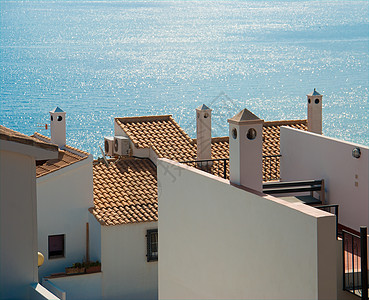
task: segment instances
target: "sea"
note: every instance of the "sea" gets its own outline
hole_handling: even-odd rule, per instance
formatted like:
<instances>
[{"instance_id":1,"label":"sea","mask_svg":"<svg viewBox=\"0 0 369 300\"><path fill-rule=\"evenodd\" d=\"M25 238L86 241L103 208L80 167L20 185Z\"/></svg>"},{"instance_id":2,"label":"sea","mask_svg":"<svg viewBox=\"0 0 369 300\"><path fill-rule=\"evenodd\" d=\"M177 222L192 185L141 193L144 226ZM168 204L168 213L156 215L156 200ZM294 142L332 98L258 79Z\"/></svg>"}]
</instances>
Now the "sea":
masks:
<instances>
[{"instance_id":1,"label":"sea","mask_svg":"<svg viewBox=\"0 0 369 300\"><path fill-rule=\"evenodd\" d=\"M49 112L57 106L66 112L68 144L93 154L94 158L101 156L100 146L104 145L104 137L114 135L114 117L170 114L191 137L195 137L195 108L206 103L212 110L212 136L228 136L227 119L246 108L265 121L297 119L307 119L307 95L315 89L323 95L323 135L369 146L368 109L369 67L369 1L250 1L246 0L224 1L62 1L1 1L0 58L1 83L0 92L0 124L28 135L38 132L50 137L50 131L44 128L49 122Z\"/></svg>"}]
</instances>

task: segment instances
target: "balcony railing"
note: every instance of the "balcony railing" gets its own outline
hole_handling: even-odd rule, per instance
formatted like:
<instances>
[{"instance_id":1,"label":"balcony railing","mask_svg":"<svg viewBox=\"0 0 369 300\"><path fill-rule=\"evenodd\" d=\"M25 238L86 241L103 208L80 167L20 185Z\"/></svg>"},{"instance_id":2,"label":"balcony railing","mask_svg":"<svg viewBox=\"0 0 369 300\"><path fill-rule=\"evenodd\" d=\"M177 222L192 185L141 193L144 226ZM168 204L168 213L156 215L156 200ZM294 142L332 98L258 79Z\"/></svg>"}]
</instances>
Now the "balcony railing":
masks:
<instances>
[{"instance_id":1,"label":"balcony railing","mask_svg":"<svg viewBox=\"0 0 369 300\"><path fill-rule=\"evenodd\" d=\"M363 299L368 300L368 276L367 253L367 227L360 227L360 236L349 232L342 229L343 249L343 289L355 295L359 296Z\"/></svg>"},{"instance_id":2,"label":"balcony railing","mask_svg":"<svg viewBox=\"0 0 369 300\"><path fill-rule=\"evenodd\" d=\"M182 161L180 162L196 168L207 172L212 174L226 179L229 178L229 161L228 157L223 159L216 159L200 160L186 161Z\"/></svg>"},{"instance_id":3,"label":"balcony railing","mask_svg":"<svg viewBox=\"0 0 369 300\"><path fill-rule=\"evenodd\" d=\"M333 214L336 216L336 238L338 238L338 217L339 205L333 204L331 205L320 205L314 206L315 208L323 210Z\"/></svg>"},{"instance_id":4,"label":"balcony railing","mask_svg":"<svg viewBox=\"0 0 369 300\"><path fill-rule=\"evenodd\" d=\"M196 168L229 180L229 158L223 158L221 159L195 160L185 161L180 162ZM263 156L263 181L280 180L280 170L279 172L280 164L280 159L281 155L279 154L277 155L267 155Z\"/></svg>"}]
</instances>

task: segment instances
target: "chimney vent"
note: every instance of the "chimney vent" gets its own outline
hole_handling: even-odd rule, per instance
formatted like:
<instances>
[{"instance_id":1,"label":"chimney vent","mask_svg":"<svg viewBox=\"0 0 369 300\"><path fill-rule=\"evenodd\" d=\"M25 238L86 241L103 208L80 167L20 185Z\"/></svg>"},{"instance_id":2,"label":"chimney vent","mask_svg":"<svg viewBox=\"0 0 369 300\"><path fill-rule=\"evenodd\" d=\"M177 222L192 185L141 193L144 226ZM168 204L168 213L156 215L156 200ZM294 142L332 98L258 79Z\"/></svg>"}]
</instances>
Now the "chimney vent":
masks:
<instances>
[{"instance_id":1,"label":"chimney vent","mask_svg":"<svg viewBox=\"0 0 369 300\"><path fill-rule=\"evenodd\" d=\"M196 109L197 131L197 160L204 160L211 159L211 109L204 104L197 108Z\"/></svg>"},{"instance_id":2,"label":"chimney vent","mask_svg":"<svg viewBox=\"0 0 369 300\"><path fill-rule=\"evenodd\" d=\"M65 146L66 144L66 114L63 110L58 107L55 108L55 109L49 112L50 114L50 124L51 138L51 142L58 145L60 147L58 148Z\"/></svg>"},{"instance_id":3,"label":"chimney vent","mask_svg":"<svg viewBox=\"0 0 369 300\"><path fill-rule=\"evenodd\" d=\"M315 87L312 93L307 95L308 105L308 131L319 134L322 134L322 95L316 91Z\"/></svg>"},{"instance_id":4,"label":"chimney vent","mask_svg":"<svg viewBox=\"0 0 369 300\"><path fill-rule=\"evenodd\" d=\"M228 120L229 126L229 133L230 177L231 183L241 185L257 191L262 192L263 169L262 160L262 148L263 144L262 140L263 130L263 125L264 121L260 119L252 113L246 109L244 109L232 118Z\"/></svg>"}]
</instances>

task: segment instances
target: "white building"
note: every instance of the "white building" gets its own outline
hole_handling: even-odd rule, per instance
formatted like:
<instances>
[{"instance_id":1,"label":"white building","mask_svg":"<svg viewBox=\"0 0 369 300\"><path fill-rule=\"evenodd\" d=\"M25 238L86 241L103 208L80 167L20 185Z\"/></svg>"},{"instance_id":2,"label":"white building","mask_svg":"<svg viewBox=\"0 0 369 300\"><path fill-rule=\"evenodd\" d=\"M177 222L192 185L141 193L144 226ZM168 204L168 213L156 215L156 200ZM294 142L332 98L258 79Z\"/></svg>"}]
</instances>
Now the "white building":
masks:
<instances>
[{"instance_id":1,"label":"white building","mask_svg":"<svg viewBox=\"0 0 369 300\"><path fill-rule=\"evenodd\" d=\"M51 111L51 139L37 133L30 139L54 149L58 144L58 158L38 160L34 168L37 176L38 248L45 256L45 264L39 268L42 284L61 299L168 299L213 298L350 299L351 295L342 291L342 270L359 273L357 266L342 267L342 241L336 239L336 216L306 204L340 204L339 227L358 231L359 226L368 224L368 147L331 139L321 135L322 95L315 91L308 95L308 120L296 120L265 122L245 109L229 121L229 137L211 137L211 109L203 105L196 110L197 138L192 140L179 126L170 115L118 118L114 120L115 136L105 139L105 152L111 159L101 159L93 162L89 154L66 145L66 114L59 107ZM266 183L271 180L284 182L318 180L312 195L297 196L288 194L274 195ZM102 262L102 272L68 276L63 271L74 263L89 260ZM158 224L158 197L160 205L160 220ZM160 244L160 257L158 261L158 244Z\"/></svg>"},{"instance_id":2,"label":"white building","mask_svg":"<svg viewBox=\"0 0 369 300\"><path fill-rule=\"evenodd\" d=\"M38 243L39 251L45 255L45 261L39 272L41 277L49 276L53 273L64 272L65 268L86 259L86 223L88 223L88 209L92 204L92 156L85 152L66 145L66 113L57 107L50 112L51 126L51 139L36 132L33 137L41 141L58 145L58 159L38 161L36 168L37 179L38 223Z\"/></svg>"},{"instance_id":3,"label":"white building","mask_svg":"<svg viewBox=\"0 0 369 300\"><path fill-rule=\"evenodd\" d=\"M96 219L95 223L91 222L92 226L97 227L101 236L102 288L102 299L157 299L158 277L157 260L158 256L157 233L157 191L156 166L148 159L137 159L130 157L121 157L116 159L111 159L106 163L95 161L94 166L94 207L89 210Z\"/></svg>"},{"instance_id":4,"label":"white building","mask_svg":"<svg viewBox=\"0 0 369 300\"><path fill-rule=\"evenodd\" d=\"M161 186L157 186L156 173L158 158L169 158L179 161L195 160L199 157L205 159L229 159L229 141L228 137L211 138L211 110L204 105L197 109L198 139L192 139L183 131L170 115L116 118L114 123L115 137L105 138L105 153L115 158L106 160L102 159L94 162L94 207L89 210L95 217L98 222L90 222L91 226L99 231L101 238L102 284L103 299L158 299L157 246L157 196L161 191ZM306 120L293 120L289 121L265 122L263 127L264 135L264 154L279 154L279 127L285 125L306 130ZM266 162L265 166L272 166L272 171L264 172L265 177L272 178L279 175L279 169L275 158L270 162ZM212 172L223 167L223 163L215 161L212 165ZM229 176L229 166L226 162L226 169L220 172ZM198 152L197 143L201 145Z\"/></svg>"},{"instance_id":5,"label":"white building","mask_svg":"<svg viewBox=\"0 0 369 300\"><path fill-rule=\"evenodd\" d=\"M336 215L306 204L297 196L284 194L279 197L267 195L267 186L262 178L262 120L244 109L229 121L230 181L167 159L158 159L158 185L162 189L159 198L159 299L353 299L357 296L343 290L343 269L345 273L345 283L352 284L348 274L353 273L358 281L361 270L359 265L342 265L347 257L361 261L358 252L350 253L344 246L341 238L336 239ZM303 181L323 179L320 197L327 204L339 204L340 212L338 221L345 227L359 230L359 226L368 226L368 147L337 140L313 133L282 126L280 130L280 167L281 181L294 184L293 193Z\"/></svg>"},{"instance_id":6,"label":"white building","mask_svg":"<svg viewBox=\"0 0 369 300\"><path fill-rule=\"evenodd\" d=\"M57 146L42 142L2 126L0 126L0 246L0 299L57 299L55 296L38 284L37 210L36 187L36 166L35 161L40 160L57 158L58 152Z\"/></svg>"},{"instance_id":7,"label":"white building","mask_svg":"<svg viewBox=\"0 0 369 300\"><path fill-rule=\"evenodd\" d=\"M101 299L101 273L76 276L66 276L65 268L70 267L74 264L89 261L101 261L100 252L100 236L90 228L90 214L88 210L93 204L93 192L92 155L78 149L66 145L66 113L58 107L50 112L50 123L51 139L37 132L31 137L39 141L59 146L57 158L41 160L36 163L37 189L38 235L38 249L45 257L44 263L39 269L39 276L41 283L61 298L74 299ZM94 287L86 290L80 287L85 285Z\"/></svg>"}]
</instances>

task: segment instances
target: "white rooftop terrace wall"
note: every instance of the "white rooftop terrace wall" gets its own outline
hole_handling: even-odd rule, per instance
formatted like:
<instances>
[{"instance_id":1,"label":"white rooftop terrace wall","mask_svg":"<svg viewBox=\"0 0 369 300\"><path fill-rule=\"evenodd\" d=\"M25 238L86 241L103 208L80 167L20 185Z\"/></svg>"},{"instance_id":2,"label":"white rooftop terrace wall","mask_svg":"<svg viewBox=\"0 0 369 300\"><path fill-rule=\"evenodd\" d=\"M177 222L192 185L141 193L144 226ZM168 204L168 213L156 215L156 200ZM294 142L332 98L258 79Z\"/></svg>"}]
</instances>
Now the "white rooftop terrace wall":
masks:
<instances>
[{"instance_id":1,"label":"white rooftop terrace wall","mask_svg":"<svg viewBox=\"0 0 369 300\"><path fill-rule=\"evenodd\" d=\"M0 246L0 299L28 299L29 284L38 281L37 274L37 223L36 180L35 161L33 157L6 151L0 151Z\"/></svg>"},{"instance_id":2,"label":"white rooftop terrace wall","mask_svg":"<svg viewBox=\"0 0 369 300\"><path fill-rule=\"evenodd\" d=\"M52 150L41 149L39 147L1 139L0 142L0 299L27 299L36 297L32 292L31 284L36 284L38 280L37 257L37 209L36 186L36 170L35 159L55 159L58 155L56 149Z\"/></svg>"},{"instance_id":3,"label":"white rooftop terrace wall","mask_svg":"<svg viewBox=\"0 0 369 300\"><path fill-rule=\"evenodd\" d=\"M103 277L102 280L102 287L103 299L109 300L136 299L142 300L147 299L157 300L158 296L158 261L147 262L147 256L146 231L152 229L158 229L158 222L141 222L137 223L109 226L101 226L101 244L102 266Z\"/></svg>"},{"instance_id":4,"label":"white rooftop terrace wall","mask_svg":"<svg viewBox=\"0 0 369 300\"><path fill-rule=\"evenodd\" d=\"M65 268L70 266L76 262L81 262L85 259L86 247L86 224L88 221L88 208L93 207L93 185L92 162L92 155L84 160L78 162L54 172L37 178L38 243L38 250L44 255L45 259L44 263L39 269L39 273L40 277L48 276L52 273L64 272ZM65 234L65 258L48 259L48 235ZM94 238L93 233L90 229L90 243Z\"/></svg>"},{"instance_id":5,"label":"white rooftop terrace wall","mask_svg":"<svg viewBox=\"0 0 369 300\"><path fill-rule=\"evenodd\" d=\"M49 290L55 293L62 300L102 300L102 278L103 274L100 272L96 273L68 276L64 276L53 278L44 278L41 285L45 286Z\"/></svg>"},{"instance_id":6,"label":"white rooftop terrace wall","mask_svg":"<svg viewBox=\"0 0 369 300\"><path fill-rule=\"evenodd\" d=\"M254 194L243 188L230 185L228 181L189 167L161 158L158 163L159 208L159 299L337 299L337 241L335 235L335 216L302 204L294 204L261 194Z\"/></svg>"},{"instance_id":7,"label":"white rooftop terrace wall","mask_svg":"<svg viewBox=\"0 0 369 300\"><path fill-rule=\"evenodd\" d=\"M360 226L369 226L368 219L369 206L368 181L368 147L327 137L321 135L295 129L288 127L281 127L281 181L317 179L324 179L326 192L326 204L339 204L339 223L359 231ZM361 150L361 157L357 159L352 156L352 150L358 146Z\"/></svg>"}]
</instances>

